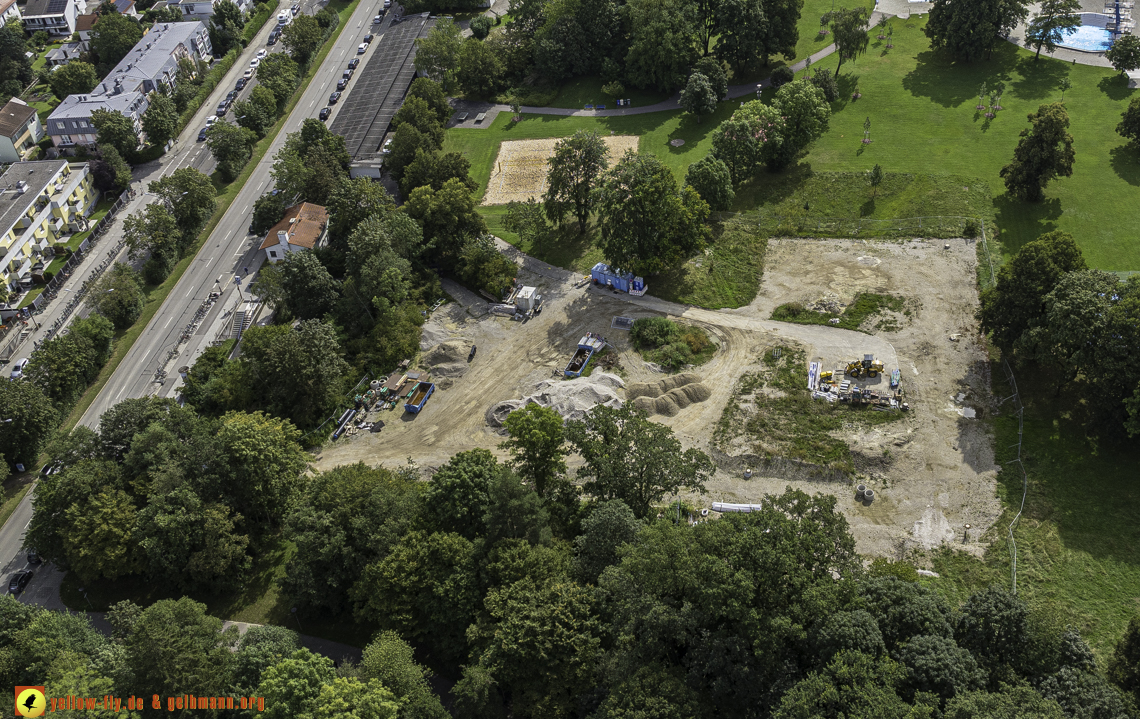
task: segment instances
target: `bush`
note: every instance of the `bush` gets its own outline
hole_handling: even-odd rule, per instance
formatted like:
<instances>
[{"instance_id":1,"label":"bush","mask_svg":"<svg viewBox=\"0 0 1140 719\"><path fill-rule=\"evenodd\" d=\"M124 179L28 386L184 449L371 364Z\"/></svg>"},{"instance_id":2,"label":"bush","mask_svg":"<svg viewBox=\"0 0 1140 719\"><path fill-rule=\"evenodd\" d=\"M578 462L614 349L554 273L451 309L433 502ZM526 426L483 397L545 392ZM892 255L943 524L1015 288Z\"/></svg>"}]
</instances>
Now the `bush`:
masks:
<instances>
[{"instance_id":1,"label":"bush","mask_svg":"<svg viewBox=\"0 0 1140 719\"><path fill-rule=\"evenodd\" d=\"M648 318L640 318L635 321L631 330L631 340L637 348L654 349L675 342L680 336L680 329L673 321L663 317L652 317Z\"/></svg>"},{"instance_id":2,"label":"bush","mask_svg":"<svg viewBox=\"0 0 1140 719\"><path fill-rule=\"evenodd\" d=\"M144 265L142 274L145 282L149 285L159 285L168 277L173 268L173 262L160 255L149 258Z\"/></svg>"},{"instance_id":3,"label":"bush","mask_svg":"<svg viewBox=\"0 0 1140 719\"><path fill-rule=\"evenodd\" d=\"M469 24L471 30L474 37L480 40L486 38L494 24L491 18L484 15L480 15L472 19Z\"/></svg>"},{"instance_id":4,"label":"bush","mask_svg":"<svg viewBox=\"0 0 1140 719\"><path fill-rule=\"evenodd\" d=\"M681 334L681 340L689 349L693 355L698 355L712 348L713 344L706 334L702 331L696 328L690 328Z\"/></svg>"},{"instance_id":5,"label":"bush","mask_svg":"<svg viewBox=\"0 0 1140 719\"><path fill-rule=\"evenodd\" d=\"M676 371L693 362L693 354L688 344L682 341L669 344L657 350L654 354L654 358L661 367L669 371Z\"/></svg>"},{"instance_id":6,"label":"bush","mask_svg":"<svg viewBox=\"0 0 1140 719\"><path fill-rule=\"evenodd\" d=\"M963 230L963 237L972 239L977 237L980 232L979 226L976 220L970 219L965 222Z\"/></svg>"},{"instance_id":7,"label":"bush","mask_svg":"<svg viewBox=\"0 0 1140 719\"><path fill-rule=\"evenodd\" d=\"M242 33L243 46L247 46L253 39L269 18L275 16L278 6L278 0L272 0L268 3L258 3L254 8L254 12L247 22Z\"/></svg>"},{"instance_id":8,"label":"bush","mask_svg":"<svg viewBox=\"0 0 1140 719\"><path fill-rule=\"evenodd\" d=\"M791 67L784 65L773 71L770 77L772 88L778 88L794 80L795 74Z\"/></svg>"},{"instance_id":9,"label":"bush","mask_svg":"<svg viewBox=\"0 0 1140 719\"><path fill-rule=\"evenodd\" d=\"M827 101L832 102L838 100L840 91L837 80L829 69L817 69L812 76L809 81L822 91Z\"/></svg>"}]
</instances>

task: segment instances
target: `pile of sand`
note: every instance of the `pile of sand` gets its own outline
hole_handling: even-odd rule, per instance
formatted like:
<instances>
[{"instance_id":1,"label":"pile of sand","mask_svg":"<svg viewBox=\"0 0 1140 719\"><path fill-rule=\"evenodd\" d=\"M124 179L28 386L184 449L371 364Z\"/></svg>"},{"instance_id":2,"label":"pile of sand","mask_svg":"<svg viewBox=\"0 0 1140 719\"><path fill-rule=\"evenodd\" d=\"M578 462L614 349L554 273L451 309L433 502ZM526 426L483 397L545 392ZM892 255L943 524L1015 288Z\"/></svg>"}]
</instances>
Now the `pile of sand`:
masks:
<instances>
[{"instance_id":1,"label":"pile of sand","mask_svg":"<svg viewBox=\"0 0 1140 719\"><path fill-rule=\"evenodd\" d=\"M471 346L463 340L451 339L438 344L423 356L422 361L425 366L430 369L432 376L438 378L459 378L469 370L467 359Z\"/></svg>"},{"instance_id":2,"label":"pile of sand","mask_svg":"<svg viewBox=\"0 0 1140 719\"><path fill-rule=\"evenodd\" d=\"M506 204L512 201L525 202L529 197L541 198L546 186L547 175L549 170L548 160L553 154L558 138L506 141L501 143L498 154L492 168L485 196L481 204L486 205ZM611 166L629 149L638 150L639 136L607 136L602 138L607 148L607 156Z\"/></svg>"},{"instance_id":3,"label":"pile of sand","mask_svg":"<svg viewBox=\"0 0 1140 719\"><path fill-rule=\"evenodd\" d=\"M421 331L420 350L427 350L449 339L451 335L448 331L441 327L428 322L422 327Z\"/></svg>"},{"instance_id":4,"label":"pile of sand","mask_svg":"<svg viewBox=\"0 0 1140 719\"><path fill-rule=\"evenodd\" d=\"M635 407L650 415L657 414L671 417L677 415L683 409L692 404L707 401L711 395L711 390L700 381L700 375L693 373L684 373L664 378L656 382L631 384L626 391L627 398L633 401Z\"/></svg>"},{"instance_id":5,"label":"pile of sand","mask_svg":"<svg viewBox=\"0 0 1140 719\"><path fill-rule=\"evenodd\" d=\"M493 427L501 427L510 413L531 403L552 408L566 420L580 420L593 406L600 405L616 408L624 403L615 391L624 387L624 382L616 375L596 372L589 377L581 377L571 381L561 380L545 380L537 384L535 394L519 399L502 401L489 408L485 415L487 423Z\"/></svg>"}]
</instances>

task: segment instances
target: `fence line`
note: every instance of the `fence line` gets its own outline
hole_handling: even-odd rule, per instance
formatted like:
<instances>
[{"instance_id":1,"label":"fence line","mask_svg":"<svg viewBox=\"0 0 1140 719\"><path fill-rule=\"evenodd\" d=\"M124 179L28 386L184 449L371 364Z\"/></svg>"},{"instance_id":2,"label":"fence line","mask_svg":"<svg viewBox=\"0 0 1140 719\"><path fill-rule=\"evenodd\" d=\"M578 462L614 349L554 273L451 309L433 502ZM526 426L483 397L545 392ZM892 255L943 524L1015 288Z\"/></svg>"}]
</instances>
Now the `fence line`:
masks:
<instances>
[{"instance_id":1,"label":"fence line","mask_svg":"<svg viewBox=\"0 0 1140 719\"><path fill-rule=\"evenodd\" d=\"M961 216L926 216L884 219L860 218L815 218L805 215L764 215L759 218L759 228L779 235L782 231L801 232L808 230L818 236L851 237L898 236L922 236L946 238L967 236L967 225L972 222L977 223L973 235L982 230L986 221L982 218Z\"/></svg>"},{"instance_id":2,"label":"fence line","mask_svg":"<svg viewBox=\"0 0 1140 719\"><path fill-rule=\"evenodd\" d=\"M1011 390L1011 395L1001 400L999 405L1012 399L1018 423L1018 436L1016 444L1010 446L1016 448L1016 457L1005 464L1016 463L1021 471L1023 482L1023 492L1018 511L1007 527L1007 543L1011 556L1011 586L1013 594L1017 594L1017 546L1013 533L1023 513L1028 489L1028 479L1023 460L1022 450L1024 426L1024 406L1020 398L1015 376L1006 358L1002 358L1002 366ZM989 271L989 286L996 286L996 275L983 223L982 230L982 245Z\"/></svg>"}]
</instances>

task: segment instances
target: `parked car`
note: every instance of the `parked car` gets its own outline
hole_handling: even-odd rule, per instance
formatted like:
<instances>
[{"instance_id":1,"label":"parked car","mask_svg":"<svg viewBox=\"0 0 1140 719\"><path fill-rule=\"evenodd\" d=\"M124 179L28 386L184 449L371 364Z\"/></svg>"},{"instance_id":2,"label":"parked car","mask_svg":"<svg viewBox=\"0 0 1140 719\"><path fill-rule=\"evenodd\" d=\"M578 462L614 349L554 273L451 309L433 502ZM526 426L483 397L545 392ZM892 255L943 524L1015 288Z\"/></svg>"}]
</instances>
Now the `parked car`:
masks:
<instances>
[{"instance_id":1,"label":"parked car","mask_svg":"<svg viewBox=\"0 0 1140 719\"><path fill-rule=\"evenodd\" d=\"M351 79L354 73L354 70L350 68L343 71L342 76L346 80Z\"/></svg>"},{"instance_id":2,"label":"parked car","mask_svg":"<svg viewBox=\"0 0 1140 719\"><path fill-rule=\"evenodd\" d=\"M299 4L294 4L291 8L291 13L295 16L299 13L300 9L300 8Z\"/></svg>"},{"instance_id":3,"label":"parked car","mask_svg":"<svg viewBox=\"0 0 1140 719\"><path fill-rule=\"evenodd\" d=\"M267 45L271 46L275 44L278 40L280 36L280 32L274 31L270 35L267 41Z\"/></svg>"},{"instance_id":4,"label":"parked car","mask_svg":"<svg viewBox=\"0 0 1140 719\"><path fill-rule=\"evenodd\" d=\"M206 118L206 129L217 123L219 118L216 115L212 115Z\"/></svg>"},{"instance_id":5,"label":"parked car","mask_svg":"<svg viewBox=\"0 0 1140 719\"><path fill-rule=\"evenodd\" d=\"M240 91L245 88L248 83L248 78L243 77L238 79L235 87L236 91Z\"/></svg>"},{"instance_id":6,"label":"parked car","mask_svg":"<svg viewBox=\"0 0 1140 719\"><path fill-rule=\"evenodd\" d=\"M385 10L390 8L391 6L391 0L384 0L383 6Z\"/></svg>"},{"instance_id":7,"label":"parked car","mask_svg":"<svg viewBox=\"0 0 1140 719\"><path fill-rule=\"evenodd\" d=\"M260 59L256 57L251 60L249 65L250 67L255 69L259 66L260 60Z\"/></svg>"},{"instance_id":8,"label":"parked car","mask_svg":"<svg viewBox=\"0 0 1140 719\"><path fill-rule=\"evenodd\" d=\"M373 24L380 24L382 20L383 15L376 15L373 20Z\"/></svg>"},{"instance_id":9,"label":"parked car","mask_svg":"<svg viewBox=\"0 0 1140 719\"><path fill-rule=\"evenodd\" d=\"M197 137L197 141L200 142L207 140L207 128L202 128Z\"/></svg>"},{"instance_id":10,"label":"parked car","mask_svg":"<svg viewBox=\"0 0 1140 719\"><path fill-rule=\"evenodd\" d=\"M227 113L230 104L228 100L224 100L217 106L216 111L218 116L223 116Z\"/></svg>"},{"instance_id":11,"label":"parked car","mask_svg":"<svg viewBox=\"0 0 1140 719\"><path fill-rule=\"evenodd\" d=\"M361 59L354 57L348 64L348 68L353 70L357 68Z\"/></svg>"},{"instance_id":12,"label":"parked car","mask_svg":"<svg viewBox=\"0 0 1140 719\"><path fill-rule=\"evenodd\" d=\"M54 463L48 463L41 468L40 473L44 476L49 476L58 473L61 469Z\"/></svg>"},{"instance_id":13,"label":"parked car","mask_svg":"<svg viewBox=\"0 0 1140 719\"><path fill-rule=\"evenodd\" d=\"M374 37L374 35L370 33L364 37L364 42L365 44L369 44L373 41Z\"/></svg>"},{"instance_id":14,"label":"parked car","mask_svg":"<svg viewBox=\"0 0 1140 719\"><path fill-rule=\"evenodd\" d=\"M368 45L364 43L363 43L361 44L360 44L357 50L357 54L360 55L365 53L368 47Z\"/></svg>"},{"instance_id":15,"label":"parked car","mask_svg":"<svg viewBox=\"0 0 1140 719\"><path fill-rule=\"evenodd\" d=\"M332 93L329 97L328 105L334 105L338 102L340 98L342 93L339 91L337 91Z\"/></svg>"},{"instance_id":16,"label":"parked car","mask_svg":"<svg viewBox=\"0 0 1140 719\"><path fill-rule=\"evenodd\" d=\"M254 72L253 68L247 68L243 74L243 78L248 80L248 79L252 78Z\"/></svg>"},{"instance_id":17,"label":"parked car","mask_svg":"<svg viewBox=\"0 0 1140 719\"><path fill-rule=\"evenodd\" d=\"M337 84L337 91L343 91L346 87L348 83L348 79L340 79Z\"/></svg>"},{"instance_id":18,"label":"parked car","mask_svg":"<svg viewBox=\"0 0 1140 719\"><path fill-rule=\"evenodd\" d=\"M319 116L320 121L326 121L331 113L331 107L325 107L320 111Z\"/></svg>"},{"instance_id":19,"label":"parked car","mask_svg":"<svg viewBox=\"0 0 1140 719\"><path fill-rule=\"evenodd\" d=\"M29 358L23 358L16 361L16 363L12 365L12 371L10 377L11 380L15 380L20 379L23 375L24 370L27 366L29 362Z\"/></svg>"},{"instance_id":20,"label":"parked car","mask_svg":"<svg viewBox=\"0 0 1140 719\"><path fill-rule=\"evenodd\" d=\"M256 55L257 59L263 59L267 56L268 52L267 50L263 48L258 51Z\"/></svg>"},{"instance_id":21,"label":"parked car","mask_svg":"<svg viewBox=\"0 0 1140 719\"><path fill-rule=\"evenodd\" d=\"M15 573L10 580L8 589L10 595L18 595L24 591L34 574L31 570L24 570Z\"/></svg>"},{"instance_id":22,"label":"parked car","mask_svg":"<svg viewBox=\"0 0 1140 719\"><path fill-rule=\"evenodd\" d=\"M42 560L38 554L35 549L27 549L26 559L28 564L34 565L38 565L42 563Z\"/></svg>"},{"instance_id":23,"label":"parked car","mask_svg":"<svg viewBox=\"0 0 1140 719\"><path fill-rule=\"evenodd\" d=\"M228 93L226 99L229 102L234 102L237 98L239 94L237 90L233 90Z\"/></svg>"}]
</instances>

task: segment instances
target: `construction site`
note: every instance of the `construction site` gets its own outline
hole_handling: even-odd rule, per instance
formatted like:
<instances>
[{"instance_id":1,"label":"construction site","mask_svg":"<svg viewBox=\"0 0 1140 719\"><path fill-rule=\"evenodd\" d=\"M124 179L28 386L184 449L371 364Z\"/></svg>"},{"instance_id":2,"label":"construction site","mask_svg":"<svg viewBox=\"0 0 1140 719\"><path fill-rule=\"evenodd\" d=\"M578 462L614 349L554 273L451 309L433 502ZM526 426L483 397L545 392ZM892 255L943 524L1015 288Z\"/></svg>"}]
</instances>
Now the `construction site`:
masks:
<instances>
[{"instance_id":1,"label":"construction site","mask_svg":"<svg viewBox=\"0 0 1140 719\"><path fill-rule=\"evenodd\" d=\"M980 554L983 535L1000 514L991 441L980 419L1000 410L990 394L984 351L976 328L975 244L967 240L877 243L843 240L771 240L758 297L746 307L713 312L597 285L581 275L546 265L503 245L520 266L515 297L542 298L540 311L489 300L445 279L449 301L435 309L424 326L420 354L374 390L371 408L354 415L360 426L318 451L314 465L321 470L356 461L392 467L411 459L426 475L460 451L484 447L504 458L502 422L510 412L532 402L551 407L568 420L579 419L595 405L620 406L628 401L671 428L684 446L701 448L719 467L705 494L683 497L693 507L755 503L790 486L836 495L862 553L896 557L910 550L950 545ZM641 360L628 338L632 319L659 315L702 327L718 347L712 359L700 367L669 375ZM908 300L908 314L890 313L856 332L822 324L796 324L767 320L776 305L793 301L809 305L827 296L849 305L860 292L888 292ZM417 391L425 393L415 410L405 407ZM379 391L394 381L396 396ZM568 456L571 475L581 460Z\"/></svg>"}]
</instances>

